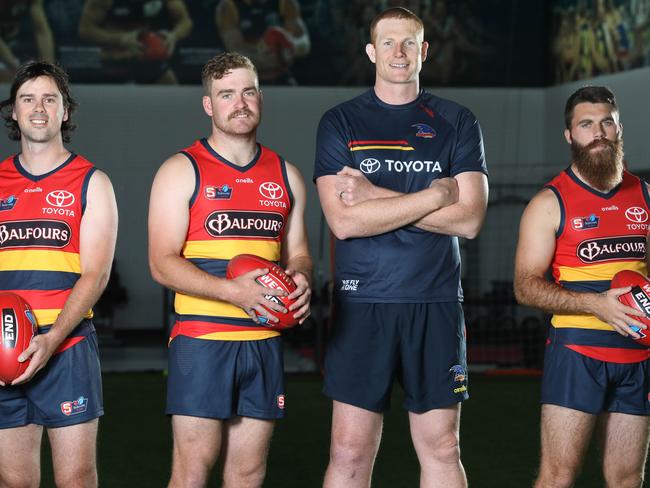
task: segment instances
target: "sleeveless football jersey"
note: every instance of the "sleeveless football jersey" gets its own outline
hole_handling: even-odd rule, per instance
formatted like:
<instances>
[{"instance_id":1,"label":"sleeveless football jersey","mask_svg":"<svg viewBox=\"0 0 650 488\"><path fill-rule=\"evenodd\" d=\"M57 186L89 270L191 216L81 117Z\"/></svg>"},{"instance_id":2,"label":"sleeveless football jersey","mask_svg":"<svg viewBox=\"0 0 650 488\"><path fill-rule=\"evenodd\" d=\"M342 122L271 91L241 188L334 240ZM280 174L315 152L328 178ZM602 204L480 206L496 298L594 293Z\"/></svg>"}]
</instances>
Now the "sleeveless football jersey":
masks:
<instances>
[{"instance_id":1,"label":"sleeveless football jersey","mask_svg":"<svg viewBox=\"0 0 650 488\"><path fill-rule=\"evenodd\" d=\"M416 192L427 188L433 180L471 171L487 173L481 133L478 121L468 109L423 91L414 102L402 105L389 105L381 101L372 89L363 94L326 112L322 118L318 130L314 180L324 175L334 175L346 165L360 170L373 184L404 193ZM335 292L342 300L372 303L419 303L463 300L460 282L460 255L457 237L428 232L411 225L379 235L335 241Z\"/></svg>"},{"instance_id":2,"label":"sleeveless football jersey","mask_svg":"<svg viewBox=\"0 0 650 488\"><path fill-rule=\"evenodd\" d=\"M553 179L547 186L555 193L560 205L561 219L556 238L556 249L552 264L553 277L556 283L568 290L599 293L609 289L613 275L622 270L632 270L647 275L646 262L646 236L648 232L648 216L650 198L644 183L628 172L624 172L622 183L608 193L602 193L586 185L569 168ZM552 319L552 339L588 356L610 362L633 362L647 359L650 355L648 348L638 344L631 339L618 334L613 328L592 315L555 314Z\"/></svg>"},{"instance_id":3,"label":"sleeveless football jersey","mask_svg":"<svg viewBox=\"0 0 650 488\"><path fill-rule=\"evenodd\" d=\"M46 329L54 323L81 274L79 249L80 227L85 206L88 183L95 170L94 166L81 156L72 154L65 162L49 173L37 176L29 174L20 164L17 156L10 157L0 163L0 290L13 292L24 298L33 310L39 329ZM70 335L69 339L61 347L65 347L79 337L87 335L92 329L91 321L83 321ZM86 319L92 318L92 309L85 314Z\"/></svg>"},{"instance_id":4,"label":"sleeveless football jersey","mask_svg":"<svg viewBox=\"0 0 650 488\"><path fill-rule=\"evenodd\" d=\"M258 145L258 153L248 165L241 167L229 162L214 151L205 139L201 139L183 151L194 167L196 185L190 204L189 226L185 244L182 250L182 256L204 271L214 276L225 277L228 261L236 255L248 253L276 262L281 259L281 245L292 204L292 196L287 178L285 162L279 155L264 146ZM171 340L178 334L205 339L228 340L257 340L280 335L277 331L255 324L242 309L230 303L202 298L176 292L175 305L177 320L171 334Z\"/></svg>"}]
</instances>

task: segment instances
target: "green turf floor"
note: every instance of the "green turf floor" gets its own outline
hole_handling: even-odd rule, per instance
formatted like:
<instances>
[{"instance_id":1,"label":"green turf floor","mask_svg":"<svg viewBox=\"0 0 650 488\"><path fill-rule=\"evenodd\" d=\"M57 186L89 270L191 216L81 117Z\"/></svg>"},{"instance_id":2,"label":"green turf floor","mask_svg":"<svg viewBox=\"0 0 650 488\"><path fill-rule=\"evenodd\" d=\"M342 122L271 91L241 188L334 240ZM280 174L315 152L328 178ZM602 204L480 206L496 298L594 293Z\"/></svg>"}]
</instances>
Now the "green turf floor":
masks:
<instances>
[{"instance_id":1,"label":"green turf floor","mask_svg":"<svg viewBox=\"0 0 650 488\"><path fill-rule=\"evenodd\" d=\"M474 374L470 383L471 399L463 405L461 438L462 456L471 487L482 488L518 488L531 486L538 458L539 378L488 377ZM107 414L100 420L99 453L100 486L111 488L131 487L148 488L165 487L169 476L171 444L170 421L164 414L165 379L161 374L150 373L110 374L104 376L105 408ZM271 447L265 487L282 488L302 488L319 487L327 464L331 408L330 403L320 392L321 382L318 376L289 375L287 379L287 400L288 416L277 424ZM381 488L418 487L418 464L409 438L407 416L401 405L403 396L397 387L392 398L392 408L386 415L382 445L377 459L372 487ZM587 488L603 486L598 466L598 453L591 450L577 486ZM44 452L43 487L53 486L49 455ZM210 486L219 486L217 469Z\"/></svg>"}]
</instances>

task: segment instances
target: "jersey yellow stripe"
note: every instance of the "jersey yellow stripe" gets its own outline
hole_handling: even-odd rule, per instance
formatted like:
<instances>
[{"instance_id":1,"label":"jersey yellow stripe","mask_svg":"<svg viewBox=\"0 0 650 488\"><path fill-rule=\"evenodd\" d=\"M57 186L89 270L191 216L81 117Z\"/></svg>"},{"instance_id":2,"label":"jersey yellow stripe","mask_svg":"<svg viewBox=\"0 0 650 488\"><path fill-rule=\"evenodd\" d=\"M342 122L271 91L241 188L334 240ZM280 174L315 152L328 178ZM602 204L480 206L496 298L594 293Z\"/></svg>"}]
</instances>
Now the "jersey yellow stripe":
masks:
<instances>
[{"instance_id":1,"label":"jersey yellow stripe","mask_svg":"<svg viewBox=\"0 0 650 488\"><path fill-rule=\"evenodd\" d=\"M578 267L568 267L562 266L558 267L560 281L587 281L610 280L613 275L622 270L630 270L639 272L646 276L647 270L645 262L641 261L628 261L626 262L616 262Z\"/></svg>"},{"instance_id":2,"label":"jersey yellow stripe","mask_svg":"<svg viewBox=\"0 0 650 488\"><path fill-rule=\"evenodd\" d=\"M77 273L81 273L80 259L79 254L68 252L48 250L8 250L0 253L0 271L28 270L73 272Z\"/></svg>"},{"instance_id":3,"label":"jersey yellow stripe","mask_svg":"<svg viewBox=\"0 0 650 488\"><path fill-rule=\"evenodd\" d=\"M242 254L253 254L272 261L280 261L281 243L276 241L266 240L227 240L196 241L189 241L184 245L183 252L183 256L187 258L195 258L218 259L228 260L237 255Z\"/></svg>"},{"instance_id":4,"label":"jersey yellow stripe","mask_svg":"<svg viewBox=\"0 0 650 488\"><path fill-rule=\"evenodd\" d=\"M583 329L606 330L610 331L614 330L613 327L606 323L591 315L563 315L557 314L552 317L551 322L552 325L557 328L578 328Z\"/></svg>"},{"instance_id":5,"label":"jersey yellow stripe","mask_svg":"<svg viewBox=\"0 0 650 488\"><path fill-rule=\"evenodd\" d=\"M33 309L33 314L39 327L44 326L48 326L54 323L61 312L61 309ZM92 310L89 310L83 318L91 319L94 315Z\"/></svg>"},{"instance_id":6,"label":"jersey yellow stripe","mask_svg":"<svg viewBox=\"0 0 650 488\"><path fill-rule=\"evenodd\" d=\"M262 340L280 335L279 331L271 330L259 330L261 331L221 332L214 332L197 337L200 339L232 341L253 340Z\"/></svg>"},{"instance_id":7,"label":"jersey yellow stripe","mask_svg":"<svg viewBox=\"0 0 650 488\"><path fill-rule=\"evenodd\" d=\"M206 299L188 295L177 293L175 299L175 312L182 315L198 315L213 316L235 318L249 318L248 314L245 313L243 309L229 303L215 300Z\"/></svg>"},{"instance_id":8,"label":"jersey yellow stripe","mask_svg":"<svg viewBox=\"0 0 650 488\"><path fill-rule=\"evenodd\" d=\"M408 146L387 146L377 145L373 145L371 146L356 146L352 148L349 149L352 151L356 151L370 149L388 149L392 150L413 151L414 149L415 148Z\"/></svg>"}]
</instances>

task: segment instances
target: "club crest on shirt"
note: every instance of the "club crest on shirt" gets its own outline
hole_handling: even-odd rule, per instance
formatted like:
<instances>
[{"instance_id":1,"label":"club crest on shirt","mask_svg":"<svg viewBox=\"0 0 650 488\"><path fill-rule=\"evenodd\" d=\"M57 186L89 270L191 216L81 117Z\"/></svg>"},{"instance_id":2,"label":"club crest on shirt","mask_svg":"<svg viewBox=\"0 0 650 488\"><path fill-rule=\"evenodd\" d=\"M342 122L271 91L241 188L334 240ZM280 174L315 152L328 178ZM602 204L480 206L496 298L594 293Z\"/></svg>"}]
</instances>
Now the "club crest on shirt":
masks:
<instances>
[{"instance_id":1,"label":"club crest on shirt","mask_svg":"<svg viewBox=\"0 0 650 488\"><path fill-rule=\"evenodd\" d=\"M420 123L415 123L411 127L417 128L416 137L425 138L434 138L437 134L433 128L426 124Z\"/></svg>"}]
</instances>

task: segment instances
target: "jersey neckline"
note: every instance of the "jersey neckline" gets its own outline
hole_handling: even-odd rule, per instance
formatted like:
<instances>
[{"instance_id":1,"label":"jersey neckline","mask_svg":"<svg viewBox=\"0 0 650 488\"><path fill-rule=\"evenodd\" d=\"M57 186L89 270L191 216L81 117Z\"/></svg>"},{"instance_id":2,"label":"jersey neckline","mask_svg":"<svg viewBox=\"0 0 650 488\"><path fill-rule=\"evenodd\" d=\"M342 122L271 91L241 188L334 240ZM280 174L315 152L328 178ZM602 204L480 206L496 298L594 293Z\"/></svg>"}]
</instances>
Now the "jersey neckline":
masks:
<instances>
[{"instance_id":1,"label":"jersey neckline","mask_svg":"<svg viewBox=\"0 0 650 488\"><path fill-rule=\"evenodd\" d=\"M598 190L591 187L581 180L575 173L571 167L570 167L565 170L568 176L577 184L587 191L598 197L605 199L609 199L616 195L622 185L623 181L617 185L611 190L608 192L602 192Z\"/></svg>"},{"instance_id":2,"label":"jersey neckline","mask_svg":"<svg viewBox=\"0 0 650 488\"><path fill-rule=\"evenodd\" d=\"M386 109L393 110L407 110L412 108L423 102L421 101L426 92L421 88L417 96L413 101L403 104L396 105L385 103L387 102L382 101L376 93L374 87L369 89L369 94L373 101L381 107Z\"/></svg>"},{"instance_id":3,"label":"jersey neckline","mask_svg":"<svg viewBox=\"0 0 650 488\"><path fill-rule=\"evenodd\" d=\"M77 156L75 153L71 152L69 157L62 163L50 171L46 173L39 175L34 175L28 172L22 165L19 160L19 156L21 153L14 155L13 162L16 169L21 175L30 180L35 182L40 181L64 168L71 163L73 159Z\"/></svg>"},{"instance_id":4,"label":"jersey neckline","mask_svg":"<svg viewBox=\"0 0 650 488\"><path fill-rule=\"evenodd\" d=\"M260 157L262 152L260 144L256 142L257 151L251 162L244 166L240 166L233 163L228 160L215 151L212 147L208 142L206 138L201 138L200 142L207 151L213 156L221 162L242 173L246 172L250 169L256 164Z\"/></svg>"}]
</instances>

